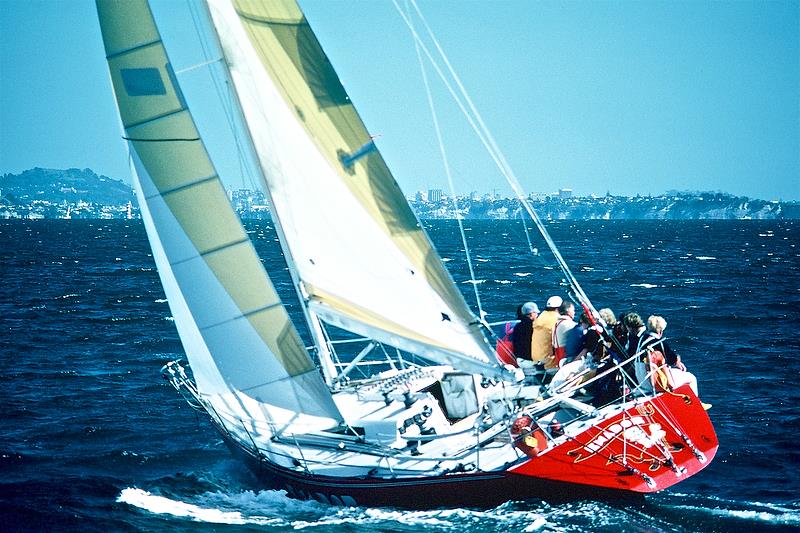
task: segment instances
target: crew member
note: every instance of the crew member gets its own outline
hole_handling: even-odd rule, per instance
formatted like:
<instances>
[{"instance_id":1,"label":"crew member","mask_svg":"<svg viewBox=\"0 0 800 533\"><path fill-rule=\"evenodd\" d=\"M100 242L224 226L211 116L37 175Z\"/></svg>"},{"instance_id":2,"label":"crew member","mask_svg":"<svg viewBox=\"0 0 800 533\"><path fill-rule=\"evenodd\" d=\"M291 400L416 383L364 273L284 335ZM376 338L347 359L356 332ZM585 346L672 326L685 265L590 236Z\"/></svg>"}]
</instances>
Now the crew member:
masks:
<instances>
[{"instance_id":1,"label":"crew member","mask_svg":"<svg viewBox=\"0 0 800 533\"><path fill-rule=\"evenodd\" d=\"M568 362L578 354L576 353L567 353L570 335L578 324L574 321L575 311L575 307L573 303L569 301L563 301L558 310L559 316L556 321L553 332L552 341L556 365L559 366L564 362Z\"/></svg>"},{"instance_id":2,"label":"crew member","mask_svg":"<svg viewBox=\"0 0 800 533\"><path fill-rule=\"evenodd\" d=\"M557 368L553 348L552 337L556 322L560 316L558 310L563 302L562 298L558 296L551 296L546 303L546 308L533 323L533 327L531 351L531 356L534 363L543 363L545 369L549 370Z\"/></svg>"},{"instance_id":3,"label":"crew member","mask_svg":"<svg viewBox=\"0 0 800 533\"><path fill-rule=\"evenodd\" d=\"M531 351L533 327L534 322L539 315L539 309L536 303L532 302L527 302L519 308L519 321L514 327L511 336L514 356L519 359L531 360Z\"/></svg>"}]
</instances>

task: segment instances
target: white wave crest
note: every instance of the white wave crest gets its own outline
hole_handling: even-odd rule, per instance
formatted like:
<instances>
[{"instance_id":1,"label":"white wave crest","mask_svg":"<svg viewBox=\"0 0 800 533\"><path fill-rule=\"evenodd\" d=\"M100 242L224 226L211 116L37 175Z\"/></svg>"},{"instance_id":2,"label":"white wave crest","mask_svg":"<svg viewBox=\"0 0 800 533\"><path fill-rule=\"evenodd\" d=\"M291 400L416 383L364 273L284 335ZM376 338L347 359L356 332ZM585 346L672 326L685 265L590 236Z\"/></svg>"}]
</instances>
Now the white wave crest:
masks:
<instances>
[{"instance_id":1,"label":"white wave crest","mask_svg":"<svg viewBox=\"0 0 800 533\"><path fill-rule=\"evenodd\" d=\"M658 285L646 283L641 283L639 284L632 284L629 286L634 287L638 287L650 289L659 287Z\"/></svg>"},{"instance_id":2,"label":"white wave crest","mask_svg":"<svg viewBox=\"0 0 800 533\"><path fill-rule=\"evenodd\" d=\"M688 505L670 506L671 508L704 513L715 516L735 518L755 522L760 522L774 524L800 526L800 512L789 509L770 506L762 504L753 504L769 508L766 510L747 510L727 509L720 507L708 508Z\"/></svg>"},{"instance_id":3,"label":"white wave crest","mask_svg":"<svg viewBox=\"0 0 800 533\"><path fill-rule=\"evenodd\" d=\"M509 508L509 503L487 511L457 508L421 511L355 507L335 507L312 501L302 501L289 498L284 491L268 490L256 492L246 491L231 494L220 492L211 492L191 496L191 502L175 498L158 495L142 489L129 487L122 490L117 499L118 503L124 503L153 514L183 520L213 524L238 525L250 525L289 528L297 530L324 527L351 527L366 526L379 531L396 528L399 523L404 527L416 527L431 531L452 531L454 526L480 524L488 528L531 532L540 530L546 525L552 525L543 513Z\"/></svg>"},{"instance_id":4,"label":"white wave crest","mask_svg":"<svg viewBox=\"0 0 800 533\"><path fill-rule=\"evenodd\" d=\"M155 514L166 514L195 521L223 524L236 524L240 525L248 523L238 511L222 511L218 509L200 507L196 505L155 495L143 490L135 488L126 488L120 494L116 501L131 505Z\"/></svg>"},{"instance_id":5,"label":"white wave crest","mask_svg":"<svg viewBox=\"0 0 800 533\"><path fill-rule=\"evenodd\" d=\"M138 488L125 488L116 499L121 503L125 503L154 514L166 515L198 522L222 524L242 525L246 524L290 527L293 523L291 516L316 517L324 516L328 511L329 507L313 501L302 501L289 498L284 491L268 490L256 492L247 491L231 494L220 492L209 492L194 497L194 504L154 494Z\"/></svg>"}]
</instances>

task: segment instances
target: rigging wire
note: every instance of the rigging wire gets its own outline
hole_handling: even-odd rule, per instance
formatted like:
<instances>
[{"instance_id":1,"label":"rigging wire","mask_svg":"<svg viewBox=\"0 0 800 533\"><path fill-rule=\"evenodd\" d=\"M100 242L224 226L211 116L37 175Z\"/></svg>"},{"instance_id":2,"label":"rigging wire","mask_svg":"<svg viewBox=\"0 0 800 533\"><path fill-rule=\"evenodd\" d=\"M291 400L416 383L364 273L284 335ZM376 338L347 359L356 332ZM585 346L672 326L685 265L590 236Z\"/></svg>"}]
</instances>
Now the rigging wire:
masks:
<instances>
[{"instance_id":1,"label":"rigging wire","mask_svg":"<svg viewBox=\"0 0 800 533\"><path fill-rule=\"evenodd\" d=\"M397 4L397 0L392 0L395 7L438 74L467 120L524 208L531 218L550 249L558 264L581 303L593 316L597 316L597 312L558 250L552 238L541 220L526 197L519 181L502 153L461 81L419 8L415 0L410 0L425 28L430 39L446 67L450 77L457 86L461 97L459 97L449 80L437 63L408 18L404 14Z\"/></svg>"},{"instance_id":2,"label":"rigging wire","mask_svg":"<svg viewBox=\"0 0 800 533\"><path fill-rule=\"evenodd\" d=\"M241 136L236 123L237 114L234 109L232 90L225 75L222 80L214 67L217 62L224 62L224 57L220 54L211 54L215 47L204 35L202 28L202 21L207 19L199 11L198 3L192 0L186 0L192 21L203 56L207 60L205 63L178 71L181 73L190 71L201 66L209 65L208 71L235 143L241 181L243 188L246 184L253 190L259 190L260 188L253 176L250 159L245 154L245 150L241 141ZM215 55L220 57L212 59Z\"/></svg>"},{"instance_id":3,"label":"rigging wire","mask_svg":"<svg viewBox=\"0 0 800 533\"><path fill-rule=\"evenodd\" d=\"M429 82L423 59L420 51L419 42L415 39L415 47L423 81L425 87L427 99L438 144L448 184L451 200L456 214L456 218L462 242L464 247L466 260L475 296L478 312L478 317L482 320L484 315L473 263L464 228L463 220L460 214L458 201L456 195L452 174L447 155ZM406 7L408 7L408 1L406 1Z\"/></svg>"},{"instance_id":4,"label":"rigging wire","mask_svg":"<svg viewBox=\"0 0 800 533\"><path fill-rule=\"evenodd\" d=\"M525 237L530 251L533 256L538 256L538 249L533 246L527 224L526 224L524 216L521 209L517 209L516 214L518 214L523 225Z\"/></svg>"}]
</instances>

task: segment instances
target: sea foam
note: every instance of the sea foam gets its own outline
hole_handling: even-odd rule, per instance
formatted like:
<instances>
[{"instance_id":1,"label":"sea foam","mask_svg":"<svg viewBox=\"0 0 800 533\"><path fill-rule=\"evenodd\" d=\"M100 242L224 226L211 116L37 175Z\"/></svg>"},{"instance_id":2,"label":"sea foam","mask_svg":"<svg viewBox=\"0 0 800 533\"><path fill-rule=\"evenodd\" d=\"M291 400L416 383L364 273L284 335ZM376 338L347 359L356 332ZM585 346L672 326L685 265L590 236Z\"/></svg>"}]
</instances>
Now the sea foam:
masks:
<instances>
[{"instance_id":1,"label":"sea foam","mask_svg":"<svg viewBox=\"0 0 800 533\"><path fill-rule=\"evenodd\" d=\"M196 521L223 524L235 524L240 525L248 523L238 511L223 511L211 508L205 508L192 504L159 496L137 488L125 488L120 494L116 501L131 505L155 514L165 514Z\"/></svg>"}]
</instances>

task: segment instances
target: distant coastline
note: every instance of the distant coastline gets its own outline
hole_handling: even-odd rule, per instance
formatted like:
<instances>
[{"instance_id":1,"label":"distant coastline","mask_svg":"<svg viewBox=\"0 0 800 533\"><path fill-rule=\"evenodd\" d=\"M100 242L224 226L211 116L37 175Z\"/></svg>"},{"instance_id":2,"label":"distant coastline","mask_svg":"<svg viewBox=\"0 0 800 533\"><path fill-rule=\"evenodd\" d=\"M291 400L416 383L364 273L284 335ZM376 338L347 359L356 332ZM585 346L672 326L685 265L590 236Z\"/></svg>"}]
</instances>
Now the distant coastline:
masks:
<instances>
[{"instance_id":1,"label":"distant coastline","mask_svg":"<svg viewBox=\"0 0 800 533\"><path fill-rule=\"evenodd\" d=\"M685 220L800 219L800 202L769 201L732 195L720 192L671 192L656 196L573 196L562 191L551 195L531 194L530 199L539 216L546 220ZM37 167L17 174L0 174L0 219L138 219L140 215L134 192L126 182L97 174L90 169L46 169ZM419 193L408 199L419 219L512 219L521 217L519 201L515 198L470 195L456 198L457 210L452 200L437 191L432 200ZM269 219L269 207L262 192L245 189L229 190L229 198L242 219Z\"/></svg>"}]
</instances>

